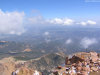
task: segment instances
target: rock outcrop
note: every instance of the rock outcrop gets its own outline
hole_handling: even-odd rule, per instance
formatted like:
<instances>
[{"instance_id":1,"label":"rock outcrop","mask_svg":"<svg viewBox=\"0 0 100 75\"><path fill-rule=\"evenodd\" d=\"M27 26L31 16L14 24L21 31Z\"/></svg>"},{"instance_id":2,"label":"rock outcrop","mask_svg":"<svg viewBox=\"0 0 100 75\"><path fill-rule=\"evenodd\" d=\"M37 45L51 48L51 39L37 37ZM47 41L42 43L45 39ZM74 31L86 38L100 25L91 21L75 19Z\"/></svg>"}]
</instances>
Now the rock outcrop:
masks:
<instances>
[{"instance_id":1,"label":"rock outcrop","mask_svg":"<svg viewBox=\"0 0 100 75\"><path fill-rule=\"evenodd\" d=\"M65 64L65 66L60 66L60 68L58 67L55 69L51 75L100 75L100 59L98 55L98 53L94 52L88 52L90 53L84 52L80 52L82 53L78 53L74 54L71 58L66 57Z\"/></svg>"},{"instance_id":2,"label":"rock outcrop","mask_svg":"<svg viewBox=\"0 0 100 75\"><path fill-rule=\"evenodd\" d=\"M16 70L17 71L12 72L12 75L42 75L39 71L28 68L24 67L22 67Z\"/></svg>"},{"instance_id":3,"label":"rock outcrop","mask_svg":"<svg viewBox=\"0 0 100 75\"><path fill-rule=\"evenodd\" d=\"M12 57L8 57L10 58L5 58L1 60L0 61L0 75L40 75L42 74L38 71L33 69L31 69L24 65L25 61L17 61Z\"/></svg>"}]
</instances>

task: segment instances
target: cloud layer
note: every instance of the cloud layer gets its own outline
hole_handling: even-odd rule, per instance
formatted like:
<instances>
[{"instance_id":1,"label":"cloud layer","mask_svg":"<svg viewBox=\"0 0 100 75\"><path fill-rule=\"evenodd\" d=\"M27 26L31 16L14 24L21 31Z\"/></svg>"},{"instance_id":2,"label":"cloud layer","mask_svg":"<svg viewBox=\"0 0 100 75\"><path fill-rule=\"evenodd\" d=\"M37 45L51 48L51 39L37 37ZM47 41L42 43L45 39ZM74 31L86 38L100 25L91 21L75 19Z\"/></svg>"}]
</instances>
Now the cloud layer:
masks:
<instances>
[{"instance_id":1,"label":"cloud layer","mask_svg":"<svg viewBox=\"0 0 100 75\"><path fill-rule=\"evenodd\" d=\"M82 25L83 26L92 25L96 25L96 22L91 20L86 20L88 21L83 21L79 23L76 23Z\"/></svg>"},{"instance_id":2,"label":"cloud layer","mask_svg":"<svg viewBox=\"0 0 100 75\"><path fill-rule=\"evenodd\" d=\"M47 24L51 25L49 24L53 25L57 25L70 26L90 26L98 24L97 23L97 22L92 20L82 21L79 22L70 18L58 18L46 19L41 16L36 16L28 18L28 22L33 25L36 24L34 25L39 24L49 25Z\"/></svg>"},{"instance_id":3,"label":"cloud layer","mask_svg":"<svg viewBox=\"0 0 100 75\"><path fill-rule=\"evenodd\" d=\"M98 43L96 39L94 38L88 38L86 37L82 39L80 44L81 44L85 49L94 44Z\"/></svg>"},{"instance_id":4,"label":"cloud layer","mask_svg":"<svg viewBox=\"0 0 100 75\"><path fill-rule=\"evenodd\" d=\"M74 20L67 18L61 18L63 19L59 18L55 18L47 21L52 24L53 24L66 25L72 25L74 22Z\"/></svg>"},{"instance_id":5,"label":"cloud layer","mask_svg":"<svg viewBox=\"0 0 100 75\"><path fill-rule=\"evenodd\" d=\"M71 39L67 39L65 43L67 44L71 44L72 42L72 40Z\"/></svg>"},{"instance_id":6,"label":"cloud layer","mask_svg":"<svg viewBox=\"0 0 100 75\"><path fill-rule=\"evenodd\" d=\"M44 35L48 36L50 34L47 30L47 32L44 32Z\"/></svg>"},{"instance_id":7,"label":"cloud layer","mask_svg":"<svg viewBox=\"0 0 100 75\"><path fill-rule=\"evenodd\" d=\"M55 25L68 26L86 26L90 25L89 26L94 25L98 24L96 22L92 20L82 21L78 22L80 21L77 22L77 21L70 18L58 18L46 19L40 15L28 17L26 17L24 12L12 11L14 12L5 12L0 9L0 34L15 34L20 35L25 32L25 29L26 31L28 26L37 25L53 25L51 26ZM26 26L26 29L23 27Z\"/></svg>"},{"instance_id":8,"label":"cloud layer","mask_svg":"<svg viewBox=\"0 0 100 75\"><path fill-rule=\"evenodd\" d=\"M15 34L20 35L25 31L23 26L24 16L24 12L16 12L18 11L10 12L3 12L0 8L0 33L9 34Z\"/></svg>"}]
</instances>

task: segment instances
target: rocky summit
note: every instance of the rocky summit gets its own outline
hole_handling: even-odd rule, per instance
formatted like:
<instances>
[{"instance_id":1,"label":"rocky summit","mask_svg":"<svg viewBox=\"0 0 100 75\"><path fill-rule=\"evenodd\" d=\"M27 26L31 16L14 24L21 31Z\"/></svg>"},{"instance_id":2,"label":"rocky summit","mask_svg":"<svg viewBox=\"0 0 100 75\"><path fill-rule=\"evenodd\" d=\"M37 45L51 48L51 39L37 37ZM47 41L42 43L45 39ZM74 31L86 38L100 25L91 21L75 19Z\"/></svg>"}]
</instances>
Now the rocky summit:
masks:
<instances>
[{"instance_id":1,"label":"rocky summit","mask_svg":"<svg viewBox=\"0 0 100 75\"><path fill-rule=\"evenodd\" d=\"M68 57L66 57L65 64L64 66L59 66L55 68L56 69L52 71L54 72L50 74L53 75L100 75L100 58L98 53L94 52L79 52L81 53L77 53Z\"/></svg>"}]
</instances>

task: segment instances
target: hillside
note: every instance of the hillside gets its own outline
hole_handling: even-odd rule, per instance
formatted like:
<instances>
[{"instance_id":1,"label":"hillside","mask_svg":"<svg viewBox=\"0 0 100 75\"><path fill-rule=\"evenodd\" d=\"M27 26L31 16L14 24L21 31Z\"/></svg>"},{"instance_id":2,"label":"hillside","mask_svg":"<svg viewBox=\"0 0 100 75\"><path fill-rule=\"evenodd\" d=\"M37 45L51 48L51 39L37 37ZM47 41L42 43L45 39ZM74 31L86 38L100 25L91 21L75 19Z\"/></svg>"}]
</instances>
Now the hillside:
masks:
<instances>
[{"instance_id":1,"label":"hillside","mask_svg":"<svg viewBox=\"0 0 100 75\"><path fill-rule=\"evenodd\" d=\"M19 71L18 75L28 75L26 74L32 75L32 73L34 73L36 71L40 71L40 75L41 75L42 72L44 75L48 75L51 71L52 69L59 65L63 64L66 56L62 53L54 53L50 54L52 53L45 55L39 58L34 59L25 61L21 60L19 60L13 57L5 58L1 60L0 61L0 75L11 75L13 73L17 73L15 72ZM27 71L28 72L25 71L26 69ZM24 72L23 73L23 74L20 73Z\"/></svg>"},{"instance_id":2,"label":"hillside","mask_svg":"<svg viewBox=\"0 0 100 75\"><path fill-rule=\"evenodd\" d=\"M25 63L26 65L27 63L28 67L36 69L40 71L45 75L48 75L51 71L52 69L59 65L62 65L63 64L65 59L65 55L62 53L50 53L52 54L48 54L36 59L30 61ZM60 60L60 61L59 62L59 60Z\"/></svg>"}]
</instances>

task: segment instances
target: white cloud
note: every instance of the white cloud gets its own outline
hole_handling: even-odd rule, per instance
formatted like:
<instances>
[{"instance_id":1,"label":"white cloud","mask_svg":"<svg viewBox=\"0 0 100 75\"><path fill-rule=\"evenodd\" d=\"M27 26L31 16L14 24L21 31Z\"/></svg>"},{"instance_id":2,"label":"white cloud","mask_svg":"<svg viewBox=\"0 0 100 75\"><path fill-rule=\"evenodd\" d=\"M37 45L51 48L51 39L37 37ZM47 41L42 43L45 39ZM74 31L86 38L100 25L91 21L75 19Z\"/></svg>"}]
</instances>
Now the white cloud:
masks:
<instances>
[{"instance_id":1,"label":"white cloud","mask_svg":"<svg viewBox=\"0 0 100 75\"><path fill-rule=\"evenodd\" d=\"M67 39L65 43L68 44L72 43L72 40L71 39Z\"/></svg>"},{"instance_id":2,"label":"white cloud","mask_svg":"<svg viewBox=\"0 0 100 75\"><path fill-rule=\"evenodd\" d=\"M96 25L97 23L96 22L91 20L86 20L88 21L83 21L79 23L76 24L79 24L83 26L92 25Z\"/></svg>"},{"instance_id":3,"label":"white cloud","mask_svg":"<svg viewBox=\"0 0 100 75\"><path fill-rule=\"evenodd\" d=\"M77 25L75 26L79 25L84 26L88 26L89 25L90 26L98 24L96 22L92 20L82 21L78 22L72 19L68 18L58 18L46 19L41 16L34 16L29 18L28 19L28 23L34 25L38 24L41 25L41 24L44 25L62 25L69 26L73 25L71 26Z\"/></svg>"},{"instance_id":4,"label":"white cloud","mask_svg":"<svg viewBox=\"0 0 100 75\"><path fill-rule=\"evenodd\" d=\"M46 24L59 25L72 25L74 22L74 20L67 18L57 18L49 19L45 19L41 16L36 16L28 18L29 25L30 24L34 24L32 25L37 24Z\"/></svg>"},{"instance_id":5,"label":"white cloud","mask_svg":"<svg viewBox=\"0 0 100 75\"><path fill-rule=\"evenodd\" d=\"M50 34L47 30L45 33L44 31L45 38L45 42L48 43L51 41L49 37L50 37Z\"/></svg>"},{"instance_id":6,"label":"white cloud","mask_svg":"<svg viewBox=\"0 0 100 75\"><path fill-rule=\"evenodd\" d=\"M87 24L86 22L80 22L79 24L83 25L84 26L88 25Z\"/></svg>"},{"instance_id":7,"label":"white cloud","mask_svg":"<svg viewBox=\"0 0 100 75\"><path fill-rule=\"evenodd\" d=\"M70 19L64 19L64 25L72 25L74 22L74 20Z\"/></svg>"},{"instance_id":8,"label":"white cloud","mask_svg":"<svg viewBox=\"0 0 100 75\"><path fill-rule=\"evenodd\" d=\"M92 45L98 43L96 39L94 38L86 38L86 37L82 39L80 43L84 48L87 48Z\"/></svg>"},{"instance_id":9,"label":"white cloud","mask_svg":"<svg viewBox=\"0 0 100 75\"><path fill-rule=\"evenodd\" d=\"M87 22L88 24L95 25L97 23L95 21L89 20Z\"/></svg>"},{"instance_id":10,"label":"white cloud","mask_svg":"<svg viewBox=\"0 0 100 75\"><path fill-rule=\"evenodd\" d=\"M24 16L24 12L16 12L18 11L10 12L3 12L0 8L0 33L9 34L15 34L20 35L25 31L23 25Z\"/></svg>"},{"instance_id":11,"label":"white cloud","mask_svg":"<svg viewBox=\"0 0 100 75\"><path fill-rule=\"evenodd\" d=\"M63 22L63 20L59 18L55 18L48 21L49 22L53 24L62 24Z\"/></svg>"},{"instance_id":12,"label":"white cloud","mask_svg":"<svg viewBox=\"0 0 100 75\"><path fill-rule=\"evenodd\" d=\"M67 25L72 25L74 22L74 20L67 18L53 18L55 19L48 20L48 23L54 24Z\"/></svg>"},{"instance_id":13,"label":"white cloud","mask_svg":"<svg viewBox=\"0 0 100 75\"><path fill-rule=\"evenodd\" d=\"M49 34L49 32L44 32L44 35L48 36Z\"/></svg>"},{"instance_id":14,"label":"white cloud","mask_svg":"<svg viewBox=\"0 0 100 75\"><path fill-rule=\"evenodd\" d=\"M69 18L58 18L46 19L44 18L40 15L30 17L26 17L26 18L25 20L25 16L24 12L12 11L14 12L5 12L0 9L0 35L1 33L4 34L14 34L21 35L24 31L25 33L24 24L28 25L26 27L33 25L64 25L68 26L73 25L78 25L76 24L84 26L91 25L93 25L98 24L96 22L91 20L83 21L78 23L74 20ZM32 12L36 12L38 11L34 11ZM48 33L45 34L48 35Z\"/></svg>"}]
</instances>

